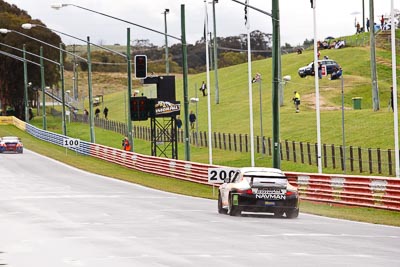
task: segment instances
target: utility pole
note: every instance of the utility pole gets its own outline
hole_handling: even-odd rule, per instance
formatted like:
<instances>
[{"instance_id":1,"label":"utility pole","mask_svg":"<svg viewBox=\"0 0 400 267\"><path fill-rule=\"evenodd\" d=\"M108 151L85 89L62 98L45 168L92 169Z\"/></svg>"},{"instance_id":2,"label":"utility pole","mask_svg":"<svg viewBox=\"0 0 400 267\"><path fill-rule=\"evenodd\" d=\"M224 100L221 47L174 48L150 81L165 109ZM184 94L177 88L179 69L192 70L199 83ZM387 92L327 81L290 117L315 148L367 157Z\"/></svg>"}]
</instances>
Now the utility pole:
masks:
<instances>
[{"instance_id":1,"label":"utility pole","mask_svg":"<svg viewBox=\"0 0 400 267\"><path fill-rule=\"evenodd\" d=\"M272 0L272 16L273 32L272 43L273 47L272 56L272 64L273 86L272 94L273 126L273 168L280 168L280 140L279 131L280 133L279 124L280 119L279 116L279 73L280 75L279 66L279 57L280 31L279 4L279 0Z\"/></svg>"},{"instance_id":2,"label":"utility pole","mask_svg":"<svg viewBox=\"0 0 400 267\"><path fill-rule=\"evenodd\" d=\"M213 33L214 31L213 46L214 65L215 91L215 103L218 104L219 104L219 96L218 77L218 60L217 41L216 24L216 20L215 3L218 3L218 0L213 0L212 6L213 8Z\"/></svg>"},{"instance_id":3,"label":"utility pole","mask_svg":"<svg viewBox=\"0 0 400 267\"><path fill-rule=\"evenodd\" d=\"M362 0L362 14L363 24L362 22L363 32L364 32L366 31L365 26L365 0Z\"/></svg>"},{"instance_id":4,"label":"utility pole","mask_svg":"<svg viewBox=\"0 0 400 267\"><path fill-rule=\"evenodd\" d=\"M167 14L169 13L169 9L165 9L164 13L163 11L164 16L165 34L165 57L166 71L166 75L169 75L169 61L168 48L168 44L167 27Z\"/></svg>"},{"instance_id":5,"label":"utility pole","mask_svg":"<svg viewBox=\"0 0 400 267\"><path fill-rule=\"evenodd\" d=\"M376 58L375 38L375 34L374 13L374 0L369 0L370 12L370 25L372 26L370 32L370 56L372 87L372 92L373 110L377 112L380 108L379 99L379 94L377 80Z\"/></svg>"}]
</instances>

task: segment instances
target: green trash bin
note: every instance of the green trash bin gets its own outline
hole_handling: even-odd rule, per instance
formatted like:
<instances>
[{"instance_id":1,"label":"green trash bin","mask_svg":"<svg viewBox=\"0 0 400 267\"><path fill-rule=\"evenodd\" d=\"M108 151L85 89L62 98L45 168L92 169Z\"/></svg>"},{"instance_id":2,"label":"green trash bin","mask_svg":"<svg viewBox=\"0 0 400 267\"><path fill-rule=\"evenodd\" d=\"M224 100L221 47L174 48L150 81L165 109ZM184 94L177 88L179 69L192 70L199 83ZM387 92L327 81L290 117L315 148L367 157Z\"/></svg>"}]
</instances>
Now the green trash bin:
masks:
<instances>
[{"instance_id":1,"label":"green trash bin","mask_svg":"<svg viewBox=\"0 0 400 267\"><path fill-rule=\"evenodd\" d=\"M353 102L353 109L356 110L356 109L361 110L362 97L354 97L352 98Z\"/></svg>"}]
</instances>

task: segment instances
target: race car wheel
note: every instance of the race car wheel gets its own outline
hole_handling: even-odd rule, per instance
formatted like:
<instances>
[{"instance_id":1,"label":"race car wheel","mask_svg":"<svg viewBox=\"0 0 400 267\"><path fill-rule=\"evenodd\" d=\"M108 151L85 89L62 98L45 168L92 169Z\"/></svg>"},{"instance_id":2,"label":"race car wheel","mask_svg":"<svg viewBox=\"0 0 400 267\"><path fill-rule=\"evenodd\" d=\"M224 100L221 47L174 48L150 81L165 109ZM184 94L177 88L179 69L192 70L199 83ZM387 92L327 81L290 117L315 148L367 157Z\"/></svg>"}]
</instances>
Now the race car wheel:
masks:
<instances>
[{"instance_id":1,"label":"race car wheel","mask_svg":"<svg viewBox=\"0 0 400 267\"><path fill-rule=\"evenodd\" d=\"M230 216L240 216L241 214L241 210L237 207L233 205L233 197L232 194L229 198L229 207L228 212Z\"/></svg>"},{"instance_id":2,"label":"race car wheel","mask_svg":"<svg viewBox=\"0 0 400 267\"><path fill-rule=\"evenodd\" d=\"M296 209L288 210L284 213L286 213L286 217L289 218L297 218L299 215L299 210L298 208Z\"/></svg>"},{"instance_id":3,"label":"race car wheel","mask_svg":"<svg viewBox=\"0 0 400 267\"><path fill-rule=\"evenodd\" d=\"M274 216L275 218L279 218L283 217L284 211L280 210L274 212Z\"/></svg>"},{"instance_id":4,"label":"race car wheel","mask_svg":"<svg viewBox=\"0 0 400 267\"><path fill-rule=\"evenodd\" d=\"M223 208L222 203L222 199L220 193L218 195L218 213L221 214L227 214L227 210Z\"/></svg>"}]
</instances>

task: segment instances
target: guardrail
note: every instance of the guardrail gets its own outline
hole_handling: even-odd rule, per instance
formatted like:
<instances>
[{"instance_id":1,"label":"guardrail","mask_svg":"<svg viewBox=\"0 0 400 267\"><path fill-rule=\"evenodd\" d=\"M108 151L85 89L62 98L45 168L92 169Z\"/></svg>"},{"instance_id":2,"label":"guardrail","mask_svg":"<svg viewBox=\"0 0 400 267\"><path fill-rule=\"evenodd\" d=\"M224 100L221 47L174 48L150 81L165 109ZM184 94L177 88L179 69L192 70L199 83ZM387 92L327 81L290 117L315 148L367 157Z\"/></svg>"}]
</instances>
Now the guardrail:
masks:
<instances>
[{"instance_id":1,"label":"guardrail","mask_svg":"<svg viewBox=\"0 0 400 267\"><path fill-rule=\"evenodd\" d=\"M312 201L346 205L377 208L389 210L400 211L400 179L387 177L343 175L320 174L289 172L285 172L291 183L298 187L301 199ZM134 152L130 152L84 141L80 141L79 147L69 149L81 154L93 157L136 170L172 178L208 185L208 168L220 167L222 166L204 164L200 163L142 155ZM56 145L63 146L63 140L66 136L42 130L13 117L0 117L0 124L12 124L39 139Z\"/></svg>"}]
</instances>

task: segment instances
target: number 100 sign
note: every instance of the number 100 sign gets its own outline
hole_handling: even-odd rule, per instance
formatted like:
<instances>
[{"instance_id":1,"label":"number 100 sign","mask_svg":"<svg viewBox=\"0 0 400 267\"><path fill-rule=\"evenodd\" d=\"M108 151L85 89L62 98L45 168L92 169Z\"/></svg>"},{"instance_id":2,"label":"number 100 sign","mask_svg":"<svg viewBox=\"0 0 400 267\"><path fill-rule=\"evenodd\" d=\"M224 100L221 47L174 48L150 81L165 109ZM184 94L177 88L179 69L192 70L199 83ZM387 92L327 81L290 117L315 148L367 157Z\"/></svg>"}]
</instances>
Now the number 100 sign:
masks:
<instances>
[{"instance_id":1,"label":"number 100 sign","mask_svg":"<svg viewBox=\"0 0 400 267\"><path fill-rule=\"evenodd\" d=\"M208 182L211 183L224 183L224 180L228 178L232 178L238 171L238 169L236 168L209 168L208 171Z\"/></svg>"},{"instance_id":2,"label":"number 100 sign","mask_svg":"<svg viewBox=\"0 0 400 267\"><path fill-rule=\"evenodd\" d=\"M78 148L80 145L80 139L66 138L64 138L63 141L63 146L69 148Z\"/></svg>"}]
</instances>

